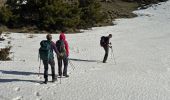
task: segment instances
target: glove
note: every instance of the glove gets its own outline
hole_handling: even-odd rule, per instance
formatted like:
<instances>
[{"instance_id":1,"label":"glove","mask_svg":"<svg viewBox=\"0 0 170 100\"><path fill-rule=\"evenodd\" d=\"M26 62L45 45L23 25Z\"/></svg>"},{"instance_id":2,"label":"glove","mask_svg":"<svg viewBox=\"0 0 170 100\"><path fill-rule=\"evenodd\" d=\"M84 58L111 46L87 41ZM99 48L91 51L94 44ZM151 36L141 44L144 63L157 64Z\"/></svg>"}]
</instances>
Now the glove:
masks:
<instances>
[{"instance_id":1,"label":"glove","mask_svg":"<svg viewBox=\"0 0 170 100\"><path fill-rule=\"evenodd\" d=\"M60 52L57 56L57 57L61 57L62 55Z\"/></svg>"}]
</instances>

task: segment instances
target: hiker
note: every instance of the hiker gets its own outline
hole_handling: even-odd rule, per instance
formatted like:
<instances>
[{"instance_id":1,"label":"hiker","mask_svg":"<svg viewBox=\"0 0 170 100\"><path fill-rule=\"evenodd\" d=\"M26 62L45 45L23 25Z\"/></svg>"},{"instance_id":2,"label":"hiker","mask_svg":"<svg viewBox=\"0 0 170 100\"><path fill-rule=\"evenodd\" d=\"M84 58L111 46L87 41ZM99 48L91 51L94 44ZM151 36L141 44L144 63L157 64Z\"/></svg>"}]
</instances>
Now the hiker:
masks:
<instances>
[{"instance_id":1,"label":"hiker","mask_svg":"<svg viewBox=\"0 0 170 100\"><path fill-rule=\"evenodd\" d=\"M65 36L65 32L63 31L61 31L59 38L60 39L56 42L56 46L58 50L61 55L60 57L57 57L58 61L58 74L61 78L62 76L62 75L66 77L70 77L69 76L67 73L68 61L69 52L69 48L68 43ZM62 61L64 64L64 68L62 72L62 69Z\"/></svg>"},{"instance_id":2,"label":"hiker","mask_svg":"<svg viewBox=\"0 0 170 100\"><path fill-rule=\"evenodd\" d=\"M40 57L43 61L44 67L44 77L45 81L43 83L47 84L48 80L48 64L50 64L51 68L52 78L52 82L54 82L58 79L55 77L55 64L53 51L53 49L58 56L60 55L55 44L52 40L52 36L51 34L47 34L46 37L47 40L43 40L40 42L40 46L41 46L39 50Z\"/></svg>"},{"instance_id":3,"label":"hiker","mask_svg":"<svg viewBox=\"0 0 170 100\"><path fill-rule=\"evenodd\" d=\"M105 52L104 59L103 58L103 63L106 63L107 57L108 59L109 47L111 48L112 47L110 42L109 41L110 38L112 38L112 34L107 35L109 36L102 36L100 41L100 45L104 48Z\"/></svg>"}]
</instances>

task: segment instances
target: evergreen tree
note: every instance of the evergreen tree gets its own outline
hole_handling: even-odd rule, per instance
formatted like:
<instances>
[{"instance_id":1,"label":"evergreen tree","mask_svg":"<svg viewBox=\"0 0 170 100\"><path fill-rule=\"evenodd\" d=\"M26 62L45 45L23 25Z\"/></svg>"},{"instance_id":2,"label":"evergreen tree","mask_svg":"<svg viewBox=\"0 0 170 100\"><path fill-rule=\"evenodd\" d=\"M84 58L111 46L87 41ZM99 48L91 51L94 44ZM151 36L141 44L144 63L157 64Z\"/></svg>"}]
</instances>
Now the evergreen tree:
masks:
<instances>
[{"instance_id":1,"label":"evergreen tree","mask_svg":"<svg viewBox=\"0 0 170 100\"><path fill-rule=\"evenodd\" d=\"M6 5L5 7L0 10L0 23L5 24L9 27L13 28L17 28L25 26L36 26L41 29L44 30L53 30L51 31L59 30L63 28L70 28L74 29L79 28L91 27L95 24L101 21L102 21L103 15L102 15L99 2L96 0L77 0L77 2L71 3L61 0L7 0Z\"/></svg>"},{"instance_id":2,"label":"evergreen tree","mask_svg":"<svg viewBox=\"0 0 170 100\"><path fill-rule=\"evenodd\" d=\"M5 26L7 24L12 16L12 13L8 7L7 9L4 5L0 10L0 25L4 24Z\"/></svg>"},{"instance_id":3,"label":"evergreen tree","mask_svg":"<svg viewBox=\"0 0 170 100\"><path fill-rule=\"evenodd\" d=\"M62 0L53 0L51 4L45 3L45 4L40 10L40 22L41 27L48 28L46 29L51 29L55 30L56 29L60 29L65 27L74 28L79 24L79 18L80 20L79 13L78 5L70 5L66 3L63 3Z\"/></svg>"},{"instance_id":4,"label":"evergreen tree","mask_svg":"<svg viewBox=\"0 0 170 100\"><path fill-rule=\"evenodd\" d=\"M81 21L80 25L81 27L79 28L85 27L83 26L90 27L91 27L95 24L101 21L102 21L104 15L100 12L101 10L101 6L97 0L79 0L80 4L79 6L81 9Z\"/></svg>"}]
</instances>

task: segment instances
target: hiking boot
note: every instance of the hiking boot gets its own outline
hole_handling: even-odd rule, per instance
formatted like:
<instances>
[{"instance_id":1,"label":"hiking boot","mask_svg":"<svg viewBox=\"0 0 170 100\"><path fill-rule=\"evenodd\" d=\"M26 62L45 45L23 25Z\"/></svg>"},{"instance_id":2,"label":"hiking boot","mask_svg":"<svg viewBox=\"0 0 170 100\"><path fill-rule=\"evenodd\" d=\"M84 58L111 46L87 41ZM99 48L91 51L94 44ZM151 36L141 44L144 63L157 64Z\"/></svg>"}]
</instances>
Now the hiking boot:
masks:
<instances>
[{"instance_id":1,"label":"hiking boot","mask_svg":"<svg viewBox=\"0 0 170 100\"><path fill-rule=\"evenodd\" d=\"M62 76L62 73L58 73L58 76Z\"/></svg>"},{"instance_id":2,"label":"hiking boot","mask_svg":"<svg viewBox=\"0 0 170 100\"><path fill-rule=\"evenodd\" d=\"M44 79L46 80L42 83L47 84L48 80L49 79Z\"/></svg>"},{"instance_id":3,"label":"hiking boot","mask_svg":"<svg viewBox=\"0 0 170 100\"><path fill-rule=\"evenodd\" d=\"M62 77L61 73L60 75L59 73L58 77Z\"/></svg>"},{"instance_id":4,"label":"hiking boot","mask_svg":"<svg viewBox=\"0 0 170 100\"><path fill-rule=\"evenodd\" d=\"M52 81L53 82L57 81L57 78L53 78Z\"/></svg>"},{"instance_id":5,"label":"hiking boot","mask_svg":"<svg viewBox=\"0 0 170 100\"><path fill-rule=\"evenodd\" d=\"M64 75L63 76L68 77L70 76L66 74L62 74Z\"/></svg>"}]
</instances>

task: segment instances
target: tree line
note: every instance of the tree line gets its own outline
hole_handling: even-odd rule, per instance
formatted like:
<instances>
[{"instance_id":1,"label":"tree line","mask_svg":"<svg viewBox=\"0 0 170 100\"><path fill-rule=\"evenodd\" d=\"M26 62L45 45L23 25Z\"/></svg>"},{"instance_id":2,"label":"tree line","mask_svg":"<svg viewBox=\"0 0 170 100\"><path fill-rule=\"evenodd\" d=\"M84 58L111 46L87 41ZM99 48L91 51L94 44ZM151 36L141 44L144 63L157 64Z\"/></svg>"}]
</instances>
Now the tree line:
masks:
<instances>
[{"instance_id":1,"label":"tree line","mask_svg":"<svg viewBox=\"0 0 170 100\"><path fill-rule=\"evenodd\" d=\"M0 26L6 26L9 28L14 28L31 27L35 27L40 30L53 31L64 29L72 29L72 30L89 28L105 21L108 19L110 15L105 11L103 11L101 4L104 2L115 2L120 0L2 0L7 2L3 5L5 6L0 6ZM143 6L164 1L167 1L165 0L123 0L121 1L130 2L136 2L139 6Z\"/></svg>"},{"instance_id":2,"label":"tree line","mask_svg":"<svg viewBox=\"0 0 170 100\"><path fill-rule=\"evenodd\" d=\"M10 28L18 28L30 26L36 26L38 29L43 30L52 31L59 30L65 28L77 29L84 28L88 28L94 26L94 24L98 23L104 20L106 17L101 11L101 7L100 3L96 0L77 0L77 2L72 3L64 2L64 0L7 0L4 7L3 5L0 10L0 25L4 25Z\"/></svg>"}]
</instances>

